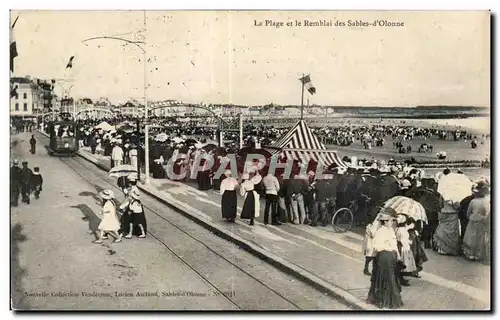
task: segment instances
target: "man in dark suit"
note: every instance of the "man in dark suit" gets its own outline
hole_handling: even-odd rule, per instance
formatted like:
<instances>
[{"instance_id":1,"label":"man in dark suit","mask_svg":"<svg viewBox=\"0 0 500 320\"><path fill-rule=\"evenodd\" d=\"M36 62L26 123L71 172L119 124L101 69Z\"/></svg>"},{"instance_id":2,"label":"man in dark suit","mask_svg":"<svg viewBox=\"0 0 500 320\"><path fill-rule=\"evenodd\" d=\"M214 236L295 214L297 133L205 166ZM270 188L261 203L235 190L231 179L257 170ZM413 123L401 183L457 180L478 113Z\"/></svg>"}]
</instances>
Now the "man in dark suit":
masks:
<instances>
[{"instance_id":1,"label":"man in dark suit","mask_svg":"<svg viewBox=\"0 0 500 320\"><path fill-rule=\"evenodd\" d=\"M10 170L10 195L11 197L10 202L11 206L16 207L18 206L18 202L20 193L21 168L19 168L19 160L15 159L12 166Z\"/></svg>"},{"instance_id":2,"label":"man in dark suit","mask_svg":"<svg viewBox=\"0 0 500 320\"><path fill-rule=\"evenodd\" d=\"M34 136L33 134L30 140L30 145L31 149L30 150L31 154L35 154L36 152L36 138L35 140Z\"/></svg>"},{"instance_id":3,"label":"man in dark suit","mask_svg":"<svg viewBox=\"0 0 500 320\"><path fill-rule=\"evenodd\" d=\"M396 176L398 172L397 167L393 166L391 168L391 172L389 175L381 176L381 185L379 190L378 199L381 201L385 201L393 197L398 195L400 192L400 186L399 181Z\"/></svg>"},{"instance_id":4,"label":"man in dark suit","mask_svg":"<svg viewBox=\"0 0 500 320\"><path fill-rule=\"evenodd\" d=\"M24 161L22 164L23 168L21 169L20 176L21 177L20 182L21 191L22 197L22 201L27 204L30 204L30 200L29 196L31 191L31 186L32 174L33 174L32 170L28 168L28 162Z\"/></svg>"}]
</instances>

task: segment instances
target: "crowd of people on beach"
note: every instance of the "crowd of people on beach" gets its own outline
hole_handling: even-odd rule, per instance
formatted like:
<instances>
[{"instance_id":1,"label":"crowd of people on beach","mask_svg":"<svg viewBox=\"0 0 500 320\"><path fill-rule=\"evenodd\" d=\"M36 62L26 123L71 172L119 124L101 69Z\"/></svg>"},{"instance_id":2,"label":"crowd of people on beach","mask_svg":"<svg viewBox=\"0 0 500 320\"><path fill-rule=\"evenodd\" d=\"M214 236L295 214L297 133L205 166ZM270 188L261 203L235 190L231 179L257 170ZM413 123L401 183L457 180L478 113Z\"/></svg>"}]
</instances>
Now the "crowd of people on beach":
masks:
<instances>
[{"instance_id":1,"label":"crowd of people on beach","mask_svg":"<svg viewBox=\"0 0 500 320\"><path fill-rule=\"evenodd\" d=\"M393 148L399 153L411 153L415 150L422 152L432 151L432 140L463 141L468 141L473 149L484 143L490 136L484 134L480 135L461 130L430 128L398 124L386 125L375 124L371 125L355 125L311 127L311 131L324 143L328 145L349 146L354 146L358 145L364 149L371 149L385 146L388 138L391 138ZM202 137L209 140L216 140L220 137L216 123L208 122L204 119L193 119L181 122L173 118L153 117L149 119L150 136L161 133L173 136L183 136ZM277 139L288 131L287 127L268 125L264 123L258 124L245 123L243 130L244 134L244 145L249 145L253 143L259 143L262 147L272 145ZM82 138L90 134L91 129L104 121L112 126L118 126L126 122L130 123L142 142L144 138L144 132L137 130L137 119L125 116L118 116L110 118L78 120L79 125L86 130L81 131ZM230 148L239 148L239 132L225 132L223 138L226 146ZM411 144L418 139L419 145Z\"/></svg>"}]
</instances>

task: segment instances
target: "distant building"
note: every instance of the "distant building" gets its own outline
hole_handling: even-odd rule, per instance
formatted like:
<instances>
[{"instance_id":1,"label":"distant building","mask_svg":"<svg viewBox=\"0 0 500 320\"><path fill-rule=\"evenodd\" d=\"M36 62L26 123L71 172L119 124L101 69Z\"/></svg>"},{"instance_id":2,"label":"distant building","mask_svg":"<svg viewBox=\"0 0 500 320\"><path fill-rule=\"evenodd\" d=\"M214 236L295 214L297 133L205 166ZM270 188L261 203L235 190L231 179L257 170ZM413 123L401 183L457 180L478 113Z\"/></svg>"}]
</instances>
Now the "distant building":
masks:
<instances>
[{"instance_id":1,"label":"distant building","mask_svg":"<svg viewBox=\"0 0 500 320\"><path fill-rule=\"evenodd\" d=\"M257 116L261 114L260 109L257 107L250 107L243 109L242 112L241 112L243 116Z\"/></svg>"},{"instance_id":2,"label":"distant building","mask_svg":"<svg viewBox=\"0 0 500 320\"><path fill-rule=\"evenodd\" d=\"M95 102L89 98L82 98L74 101L74 110L77 119L98 119L106 117L110 117L112 114L113 108L110 102L105 98L101 98Z\"/></svg>"},{"instance_id":3,"label":"distant building","mask_svg":"<svg viewBox=\"0 0 500 320\"><path fill-rule=\"evenodd\" d=\"M16 95L10 98L10 115L14 117L33 118L44 113L53 111L58 112L58 102L57 97L53 92L53 84L51 81L41 80L27 76L25 77L12 77L10 81L12 88L15 88Z\"/></svg>"},{"instance_id":4,"label":"distant building","mask_svg":"<svg viewBox=\"0 0 500 320\"><path fill-rule=\"evenodd\" d=\"M141 117L144 115L144 106L142 105L137 101L133 100L129 100L124 104L119 107L119 113L124 116Z\"/></svg>"}]
</instances>

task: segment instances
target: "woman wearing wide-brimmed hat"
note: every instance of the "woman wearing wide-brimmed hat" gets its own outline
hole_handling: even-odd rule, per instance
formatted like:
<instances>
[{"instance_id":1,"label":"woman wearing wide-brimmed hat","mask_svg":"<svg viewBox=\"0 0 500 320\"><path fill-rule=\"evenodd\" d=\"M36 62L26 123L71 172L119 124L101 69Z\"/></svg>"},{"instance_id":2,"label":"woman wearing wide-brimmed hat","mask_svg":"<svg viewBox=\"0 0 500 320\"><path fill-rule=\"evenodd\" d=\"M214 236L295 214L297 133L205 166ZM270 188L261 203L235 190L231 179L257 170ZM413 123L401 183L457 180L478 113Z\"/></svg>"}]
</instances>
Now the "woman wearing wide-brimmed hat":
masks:
<instances>
[{"instance_id":1,"label":"woman wearing wide-brimmed hat","mask_svg":"<svg viewBox=\"0 0 500 320\"><path fill-rule=\"evenodd\" d=\"M490 216L491 210L490 205L491 200L489 196L489 184L485 181L479 181L473 190L474 198L470 203L468 209L467 214L469 221L464 235L462 247L463 252L466 257L471 260L482 260L488 257L489 251L488 247L490 231Z\"/></svg>"},{"instance_id":2,"label":"woman wearing wide-brimmed hat","mask_svg":"<svg viewBox=\"0 0 500 320\"><path fill-rule=\"evenodd\" d=\"M384 211L379 214L377 218L379 222L379 226L373 238L373 249L376 253L373 265L373 273L371 277L371 285L368 296L367 301L381 308L400 308L403 304L401 297L401 286L398 277L397 264L400 259L398 251L396 235L392 224L396 217L396 213L394 209L384 207Z\"/></svg>"},{"instance_id":3,"label":"woman wearing wide-brimmed hat","mask_svg":"<svg viewBox=\"0 0 500 320\"><path fill-rule=\"evenodd\" d=\"M104 202L102 210L102 215L103 217L98 227L99 233L99 239L94 242L97 243L102 243L103 238L105 233L110 234L115 238L115 242L121 242L121 235L119 235L118 230L120 229L120 225L116 213L116 203L113 192L110 190L104 190L98 194L103 200Z\"/></svg>"},{"instance_id":4,"label":"woman wearing wide-brimmed hat","mask_svg":"<svg viewBox=\"0 0 500 320\"><path fill-rule=\"evenodd\" d=\"M226 219L229 222L234 222L237 214L237 196L236 189L238 186L238 181L231 176L231 170L226 170L224 174L225 176L220 185L220 193L222 196L221 204L222 214L222 218Z\"/></svg>"}]
</instances>

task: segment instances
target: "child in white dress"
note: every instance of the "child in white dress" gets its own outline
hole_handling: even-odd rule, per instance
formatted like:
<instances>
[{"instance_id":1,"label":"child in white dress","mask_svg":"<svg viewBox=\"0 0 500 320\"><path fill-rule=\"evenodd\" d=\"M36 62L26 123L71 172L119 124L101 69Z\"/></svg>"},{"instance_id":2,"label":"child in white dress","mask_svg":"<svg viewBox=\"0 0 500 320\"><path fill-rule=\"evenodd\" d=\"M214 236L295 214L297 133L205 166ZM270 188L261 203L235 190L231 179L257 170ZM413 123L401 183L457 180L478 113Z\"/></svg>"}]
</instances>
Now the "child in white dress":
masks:
<instances>
[{"instance_id":1,"label":"child in white dress","mask_svg":"<svg viewBox=\"0 0 500 320\"><path fill-rule=\"evenodd\" d=\"M111 235L115 238L115 242L122 242L121 235L117 232L120 228L120 224L116 214L116 205L113 192L110 190L105 190L99 193L100 197L104 200L104 203L101 214L102 214L102 219L98 227L99 233L99 239L93 242L101 245L105 233Z\"/></svg>"}]
</instances>

